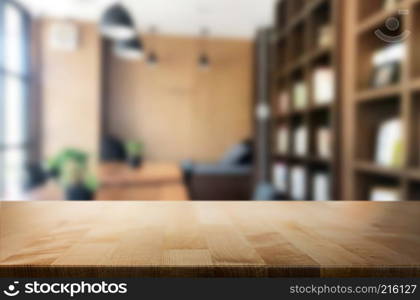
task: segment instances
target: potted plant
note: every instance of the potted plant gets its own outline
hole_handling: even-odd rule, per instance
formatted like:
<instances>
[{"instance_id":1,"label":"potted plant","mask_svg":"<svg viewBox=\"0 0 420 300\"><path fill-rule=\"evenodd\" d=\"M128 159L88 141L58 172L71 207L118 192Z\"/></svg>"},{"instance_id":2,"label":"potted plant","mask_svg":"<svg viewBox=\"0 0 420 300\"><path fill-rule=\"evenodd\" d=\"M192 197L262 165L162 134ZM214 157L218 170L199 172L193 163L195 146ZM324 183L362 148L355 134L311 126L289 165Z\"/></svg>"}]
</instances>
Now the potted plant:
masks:
<instances>
[{"instance_id":1,"label":"potted plant","mask_svg":"<svg viewBox=\"0 0 420 300\"><path fill-rule=\"evenodd\" d=\"M70 149L62 152L54 158L50 160L48 165L50 174L55 174L54 178L58 178L65 191L66 200L79 201L86 201L93 200L98 187L98 183L95 177L88 174L88 169L87 165L88 159L88 155L80 151Z\"/></svg>"},{"instance_id":2,"label":"potted plant","mask_svg":"<svg viewBox=\"0 0 420 300\"><path fill-rule=\"evenodd\" d=\"M133 168L137 168L141 166L142 164L142 155L143 145L139 142L133 141L129 141L125 143L125 148L127 159L128 164Z\"/></svg>"}]
</instances>

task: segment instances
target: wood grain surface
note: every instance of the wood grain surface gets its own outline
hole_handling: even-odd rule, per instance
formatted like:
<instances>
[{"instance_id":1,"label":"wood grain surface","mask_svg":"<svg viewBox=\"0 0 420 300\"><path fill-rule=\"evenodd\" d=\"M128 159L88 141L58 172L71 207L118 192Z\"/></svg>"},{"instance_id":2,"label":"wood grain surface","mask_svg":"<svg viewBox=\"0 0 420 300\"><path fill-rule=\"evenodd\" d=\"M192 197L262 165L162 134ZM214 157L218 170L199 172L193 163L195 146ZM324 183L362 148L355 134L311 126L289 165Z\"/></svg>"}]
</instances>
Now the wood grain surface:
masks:
<instances>
[{"instance_id":1,"label":"wood grain surface","mask_svg":"<svg viewBox=\"0 0 420 300\"><path fill-rule=\"evenodd\" d=\"M306 202L281 203L277 202L216 203L202 202L97 202L85 203L63 202L0 202L0 276L57 277L81 277L85 276L102 277L204 277L290 277L344 277L393 276L397 277L420 276L420 203L408 202L395 203L343 202L320 203Z\"/></svg>"}]
</instances>

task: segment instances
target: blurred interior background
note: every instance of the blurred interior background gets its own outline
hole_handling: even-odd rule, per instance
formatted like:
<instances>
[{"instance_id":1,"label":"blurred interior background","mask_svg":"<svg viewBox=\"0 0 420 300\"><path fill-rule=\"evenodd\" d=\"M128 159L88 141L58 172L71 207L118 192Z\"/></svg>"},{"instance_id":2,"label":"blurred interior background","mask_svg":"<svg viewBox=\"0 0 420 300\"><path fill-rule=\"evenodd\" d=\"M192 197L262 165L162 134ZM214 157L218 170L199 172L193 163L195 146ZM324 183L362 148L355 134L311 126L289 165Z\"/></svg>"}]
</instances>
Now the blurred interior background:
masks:
<instances>
[{"instance_id":1,"label":"blurred interior background","mask_svg":"<svg viewBox=\"0 0 420 300\"><path fill-rule=\"evenodd\" d=\"M413 0L340 1L336 0L140 0L5 0L0 3L0 199L11 200L364 200L391 201L420 199L419 85L420 58L415 50L419 23L420 2Z\"/></svg>"}]
</instances>

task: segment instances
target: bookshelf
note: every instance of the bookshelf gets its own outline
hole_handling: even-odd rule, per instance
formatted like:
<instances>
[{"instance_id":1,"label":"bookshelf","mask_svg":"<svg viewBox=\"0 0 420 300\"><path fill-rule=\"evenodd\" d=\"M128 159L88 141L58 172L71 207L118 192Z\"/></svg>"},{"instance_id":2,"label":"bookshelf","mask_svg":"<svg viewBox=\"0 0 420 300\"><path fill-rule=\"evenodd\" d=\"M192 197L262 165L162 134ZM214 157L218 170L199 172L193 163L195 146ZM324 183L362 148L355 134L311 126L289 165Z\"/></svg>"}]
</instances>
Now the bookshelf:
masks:
<instances>
[{"instance_id":1,"label":"bookshelf","mask_svg":"<svg viewBox=\"0 0 420 300\"><path fill-rule=\"evenodd\" d=\"M329 180L329 186L328 191L330 198L336 200L341 199L340 166L340 54L340 40L341 24L340 17L341 1L329 0L279 0L276 7L276 21L274 50L275 56L272 109L273 113L272 120L272 170L279 166L287 168L285 177L285 184L279 184L285 188L278 189L278 198L288 200L314 200L314 179L317 174L328 174ZM314 78L323 70L332 75L330 101L320 102ZM291 169L298 167L305 173L305 179L301 183L306 186L304 199L294 199L293 194ZM327 134L329 142L327 148L328 155L320 155L318 141L321 131ZM287 138L280 138L279 129L289 132ZM306 104L298 105L296 99L306 99ZM276 177L273 173L273 184L277 186ZM303 147L307 151L294 151ZM294 134L300 130L300 138ZM325 31L329 34L320 34Z\"/></svg>"},{"instance_id":2,"label":"bookshelf","mask_svg":"<svg viewBox=\"0 0 420 300\"><path fill-rule=\"evenodd\" d=\"M346 123L351 129L348 144L351 148L348 158L348 170L349 190L346 198L353 200L368 200L374 188L379 186L397 190L400 200L420 200L420 54L416 47L420 42L420 36L414 32L420 32L420 0L400 0L395 6L385 8L383 0L357 0L349 1L348 12L348 39L349 53L348 65L350 87L348 91L350 119ZM393 44L378 37L374 31L378 29L392 37L398 36L402 37L398 42L404 45L405 51L399 66L399 75L397 80L380 87L372 87L372 75L375 69L372 58L378 50L385 49ZM401 165L396 167L382 166L376 162L375 151L378 128L384 121L396 118L400 119L403 129L402 146L403 160ZM386 24L391 18L398 21L399 27L391 30ZM410 31L413 35L405 36Z\"/></svg>"}]
</instances>

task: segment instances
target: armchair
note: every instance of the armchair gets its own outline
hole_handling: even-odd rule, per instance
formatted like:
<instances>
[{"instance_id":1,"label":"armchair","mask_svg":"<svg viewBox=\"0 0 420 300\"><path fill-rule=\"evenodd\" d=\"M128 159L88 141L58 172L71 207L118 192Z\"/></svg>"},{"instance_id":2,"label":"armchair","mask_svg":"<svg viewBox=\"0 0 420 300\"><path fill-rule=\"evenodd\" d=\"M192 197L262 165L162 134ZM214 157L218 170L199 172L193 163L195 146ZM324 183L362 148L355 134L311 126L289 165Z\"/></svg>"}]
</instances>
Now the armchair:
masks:
<instances>
[{"instance_id":1,"label":"armchair","mask_svg":"<svg viewBox=\"0 0 420 300\"><path fill-rule=\"evenodd\" d=\"M215 164L198 164L191 162L184 162L182 167L185 181L189 191L192 200L197 200L210 201L214 200L218 201L227 200L250 200L252 197L252 181L253 159L253 145L251 141L245 141L229 150L221 161Z\"/></svg>"}]
</instances>

